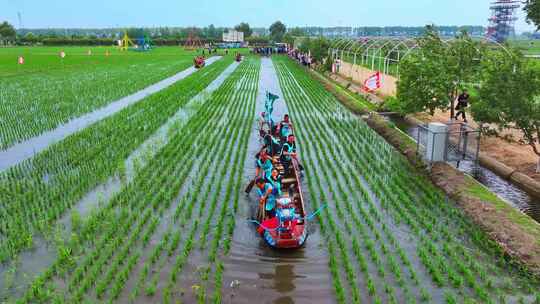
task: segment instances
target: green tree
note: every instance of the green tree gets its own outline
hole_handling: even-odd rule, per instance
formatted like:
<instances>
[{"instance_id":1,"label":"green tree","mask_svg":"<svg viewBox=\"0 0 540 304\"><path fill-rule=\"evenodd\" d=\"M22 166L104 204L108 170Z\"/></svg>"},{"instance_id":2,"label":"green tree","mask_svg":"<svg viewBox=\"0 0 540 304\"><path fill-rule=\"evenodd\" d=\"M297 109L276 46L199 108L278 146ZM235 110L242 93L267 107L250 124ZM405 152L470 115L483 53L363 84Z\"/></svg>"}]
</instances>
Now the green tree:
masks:
<instances>
[{"instance_id":1,"label":"green tree","mask_svg":"<svg viewBox=\"0 0 540 304\"><path fill-rule=\"evenodd\" d=\"M251 36L253 32L248 23L242 22L240 24L236 25L234 29L239 32L243 32L244 34L244 38L247 38Z\"/></svg>"},{"instance_id":2,"label":"green tree","mask_svg":"<svg viewBox=\"0 0 540 304\"><path fill-rule=\"evenodd\" d=\"M297 27L291 29L283 36L282 41L292 46L294 46L297 39L297 38L306 36L307 35L305 31L301 28Z\"/></svg>"},{"instance_id":3,"label":"green tree","mask_svg":"<svg viewBox=\"0 0 540 304\"><path fill-rule=\"evenodd\" d=\"M271 25L269 29L270 31L270 35L271 39L275 42L282 42L284 36L286 32L286 26L280 21L276 21Z\"/></svg>"},{"instance_id":4,"label":"green tree","mask_svg":"<svg viewBox=\"0 0 540 304\"><path fill-rule=\"evenodd\" d=\"M0 24L0 39L4 39L11 40L15 39L16 35L16 33L15 29L12 25L5 21L4 22Z\"/></svg>"},{"instance_id":5,"label":"green tree","mask_svg":"<svg viewBox=\"0 0 540 304\"><path fill-rule=\"evenodd\" d=\"M479 89L479 100L472 104L471 109L474 119L481 124L497 124L498 130L507 129L516 129L522 132L522 140L530 146L538 157L537 172L540 172L540 71L516 49L509 55L504 52L492 52L482 60L483 71L482 76L482 84Z\"/></svg>"},{"instance_id":6,"label":"green tree","mask_svg":"<svg viewBox=\"0 0 540 304\"><path fill-rule=\"evenodd\" d=\"M257 37L252 36L247 38L246 41L250 43L250 45L254 45L261 44L265 45L269 43L269 38L265 36L261 36Z\"/></svg>"},{"instance_id":7,"label":"green tree","mask_svg":"<svg viewBox=\"0 0 540 304\"><path fill-rule=\"evenodd\" d=\"M540 1L538 0L526 0L525 3L524 9L527 15L527 22L532 23L538 28L536 29L540 30Z\"/></svg>"},{"instance_id":8,"label":"green tree","mask_svg":"<svg viewBox=\"0 0 540 304\"><path fill-rule=\"evenodd\" d=\"M330 46L330 42L326 38L322 37L316 38L303 38L299 46L299 50L304 53L310 52L313 58L317 62L322 62L324 58L328 55L328 50Z\"/></svg>"},{"instance_id":9,"label":"green tree","mask_svg":"<svg viewBox=\"0 0 540 304\"><path fill-rule=\"evenodd\" d=\"M216 29L214 25L212 24L210 24L207 29L206 34L207 37L211 39L218 39L220 38Z\"/></svg>"},{"instance_id":10,"label":"green tree","mask_svg":"<svg viewBox=\"0 0 540 304\"><path fill-rule=\"evenodd\" d=\"M285 43L289 44L290 46L294 46L296 38L297 37L295 37L289 33L286 33L283 37L282 41Z\"/></svg>"},{"instance_id":11,"label":"green tree","mask_svg":"<svg viewBox=\"0 0 540 304\"><path fill-rule=\"evenodd\" d=\"M443 41L433 26L428 26L424 35L418 39L418 50L405 58L400 64L400 78L397 89L398 107L393 109L403 113L428 112L433 115L436 109L445 111L450 109L450 116L454 118L454 111L455 101L460 91L465 88L467 84L473 83L478 75L481 57L484 52L483 46L474 40L465 32L460 33L455 39L449 42Z\"/></svg>"}]
</instances>

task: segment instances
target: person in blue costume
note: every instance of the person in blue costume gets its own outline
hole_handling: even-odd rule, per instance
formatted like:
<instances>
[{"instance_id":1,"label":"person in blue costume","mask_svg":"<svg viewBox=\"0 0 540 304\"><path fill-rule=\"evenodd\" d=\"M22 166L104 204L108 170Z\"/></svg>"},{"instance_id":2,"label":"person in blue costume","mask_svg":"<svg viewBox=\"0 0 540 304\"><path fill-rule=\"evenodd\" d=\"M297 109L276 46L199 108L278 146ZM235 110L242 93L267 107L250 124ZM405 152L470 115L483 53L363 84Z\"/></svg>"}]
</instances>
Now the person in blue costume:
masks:
<instances>
[{"instance_id":1,"label":"person in blue costume","mask_svg":"<svg viewBox=\"0 0 540 304\"><path fill-rule=\"evenodd\" d=\"M282 145L286 141L289 135L293 133L293 126L288 114L285 114L283 120L279 123L278 127L278 131Z\"/></svg>"},{"instance_id":2,"label":"person in blue costume","mask_svg":"<svg viewBox=\"0 0 540 304\"><path fill-rule=\"evenodd\" d=\"M282 186L281 182L282 178L278 170L274 168L272 170L270 175L265 176L266 182L271 184L273 188L273 193L276 198L278 198L282 196Z\"/></svg>"},{"instance_id":3,"label":"person in blue costume","mask_svg":"<svg viewBox=\"0 0 540 304\"><path fill-rule=\"evenodd\" d=\"M272 168L273 170L273 165L271 157L267 154L265 149L263 149L256 155L255 166L256 170L254 179L249 183L245 190L246 194L250 193L255 183L258 178L263 178L263 179L267 176L271 176Z\"/></svg>"},{"instance_id":4,"label":"person in blue costume","mask_svg":"<svg viewBox=\"0 0 540 304\"><path fill-rule=\"evenodd\" d=\"M270 134L266 134L263 138L263 147L268 155L272 157L280 153L281 149L280 141Z\"/></svg>"},{"instance_id":5,"label":"person in blue costume","mask_svg":"<svg viewBox=\"0 0 540 304\"><path fill-rule=\"evenodd\" d=\"M275 216L276 198L274 194L274 190L271 184L267 182L263 178L259 178L256 182L257 188L257 193L259 196L259 212L263 212L261 211L264 210L264 220Z\"/></svg>"},{"instance_id":6,"label":"person in blue costume","mask_svg":"<svg viewBox=\"0 0 540 304\"><path fill-rule=\"evenodd\" d=\"M287 138L287 142L284 143L280 154L280 161L283 165L285 170L285 174L287 174L288 173L292 163L292 159L297 157L295 139L293 134L290 134Z\"/></svg>"}]
</instances>

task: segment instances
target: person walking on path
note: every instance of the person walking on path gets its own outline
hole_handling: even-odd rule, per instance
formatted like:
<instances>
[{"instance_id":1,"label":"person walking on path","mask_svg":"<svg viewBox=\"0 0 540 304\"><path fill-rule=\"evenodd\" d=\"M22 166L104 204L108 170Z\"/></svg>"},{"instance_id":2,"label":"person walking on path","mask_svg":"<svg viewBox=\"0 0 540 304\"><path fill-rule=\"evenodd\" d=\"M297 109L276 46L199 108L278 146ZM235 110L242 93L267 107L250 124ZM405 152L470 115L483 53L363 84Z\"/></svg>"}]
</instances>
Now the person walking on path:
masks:
<instances>
[{"instance_id":1,"label":"person walking on path","mask_svg":"<svg viewBox=\"0 0 540 304\"><path fill-rule=\"evenodd\" d=\"M469 100L469 95L466 89L465 91L464 89L463 93L458 96L457 101L458 101L455 110L457 110L458 111L455 116L456 121L461 114L462 117L464 122L467 123L467 120L465 110L468 106Z\"/></svg>"}]
</instances>

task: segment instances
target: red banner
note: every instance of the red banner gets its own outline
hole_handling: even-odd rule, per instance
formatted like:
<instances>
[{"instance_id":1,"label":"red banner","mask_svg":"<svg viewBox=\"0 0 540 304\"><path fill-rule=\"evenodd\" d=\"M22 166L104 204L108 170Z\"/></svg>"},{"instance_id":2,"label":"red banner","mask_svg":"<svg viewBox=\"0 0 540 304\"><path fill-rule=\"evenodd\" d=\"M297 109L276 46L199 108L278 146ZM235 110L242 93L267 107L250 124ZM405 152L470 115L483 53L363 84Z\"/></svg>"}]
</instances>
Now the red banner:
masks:
<instances>
[{"instance_id":1,"label":"red banner","mask_svg":"<svg viewBox=\"0 0 540 304\"><path fill-rule=\"evenodd\" d=\"M372 92L380 88L381 86L381 79L380 72L376 72L376 73L365 80L363 89L368 92Z\"/></svg>"}]
</instances>

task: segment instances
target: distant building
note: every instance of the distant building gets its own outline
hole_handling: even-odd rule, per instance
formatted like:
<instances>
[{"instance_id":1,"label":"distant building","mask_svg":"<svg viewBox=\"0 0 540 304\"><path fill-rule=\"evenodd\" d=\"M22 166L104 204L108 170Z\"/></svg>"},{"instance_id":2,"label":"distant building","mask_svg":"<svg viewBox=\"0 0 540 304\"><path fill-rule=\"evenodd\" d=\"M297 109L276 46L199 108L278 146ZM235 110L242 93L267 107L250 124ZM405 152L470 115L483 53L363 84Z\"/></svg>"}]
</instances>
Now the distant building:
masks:
<instances>
[{"instance_id":1,"label":"distant building","mask_svg":"<svg viewBox=\"0 0 540 304\"><path fill-rule=\"evenodd\" d=\"M227 32L223 32L223 41L226 42L244 42L244 34L245 33L234 30L230 30Z\"/></svg>"}]
</instances>

